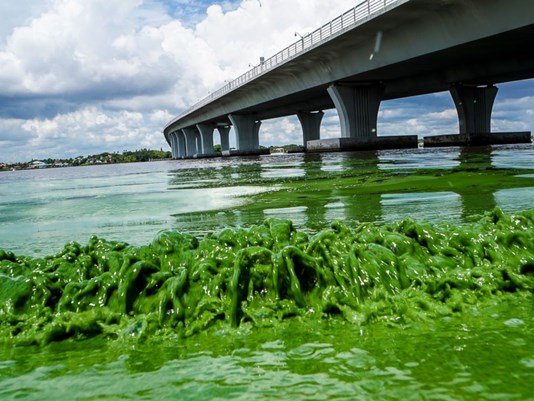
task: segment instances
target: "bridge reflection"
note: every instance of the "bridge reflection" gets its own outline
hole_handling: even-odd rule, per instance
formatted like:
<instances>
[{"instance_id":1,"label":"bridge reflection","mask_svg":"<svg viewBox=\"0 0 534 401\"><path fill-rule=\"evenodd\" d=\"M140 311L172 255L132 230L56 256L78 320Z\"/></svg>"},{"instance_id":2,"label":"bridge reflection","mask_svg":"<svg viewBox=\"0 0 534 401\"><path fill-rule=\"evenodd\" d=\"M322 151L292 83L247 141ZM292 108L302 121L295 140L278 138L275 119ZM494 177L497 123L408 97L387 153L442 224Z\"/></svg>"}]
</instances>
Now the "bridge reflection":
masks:
<instances>
[{"instance_id":1,"label":"bridge reflection","mask_svg":"<svg viewBox=\"0 0 534 401\"><path fill-rule=\"evenodd\" d=\"M333 185L329 193L320 200L315 199L311 200L303 196L300 204L286 207L288 208L266 209L264 218L276 216L290 218L298 225L315 231L323 228L334 220L341 220L354 224L358 222L369 222L386 223L409 217L418 220L424 220L432 222L444 221L455 222L468 222L476 219L484 213L497 207L493 189L477 187L462 189L456 188L450 191L426 192L422 191L390 193L351 193L345 189L338 189ZM365 152L341 153L334 159L326 154L304 155L307 164L311 161L320 162L320 170L324 172L339 172L358 169L362 181L376 176L381 171L390 169L397 164L391 158L391 154L378 151ZM450 158L451 170L455 171L486 170L492 168L492 147L466 147L455 150L457 154ZM314 170L308 170L302 167L298 175L303 175L307 178L314 178ZM411 167L409 160L406 166ZM401 165L396 166L402 170Z\"/></svg>"},{"instance_id":2,"label":"bridge reflection","mask_svg":"<svg viewBox=\"0 0 534 401\"><path fill-rule=\"evenodd\" d=\"M492 146L452 148L434 155L432 150L423 150L419 153L407 153L391 151L303 154L289 156L255 157L222 161L219 167L205 171L204 180L212 182L233 183L238 187L259 185L269 189L286 181L302 180L312 182L310 189L284 198L283 191L273 204L257 202L254 207L237 205L220 210L194 213L181 212L175 214L177 228L193 231L209 231L228 226L248 226L273 217L291 219L298 228L313 232L324 229L334 220L341 220L351 225L360 222L388 223L405 218L435 222L461 223L475 221L482 215L498 206L507 209L510 202L514 202L510 193L518 189L504 189L496 185L469 184L470 175L495 169L493 158L495 150ZM393 174L401 177L415 174L421 176L421 167L429 178L440 180L438 185L431 186L426 190L416 184L382 191L379 184L375 190L362 191L358 189L367 182L378 182ZM447 174L461 173L468 184L457 186L448 186ZM527 188L525 197L534 194L534 188ZM431 170L435 170L437 175L444 175L436 179ZM317 190L313 189L316 182L321 182ZM338 185L337 180L343 178L343 185ZM435 163L434 156L442 159ZM182 180L177 174L175 180Z\"/></svg>"}]
</instances>

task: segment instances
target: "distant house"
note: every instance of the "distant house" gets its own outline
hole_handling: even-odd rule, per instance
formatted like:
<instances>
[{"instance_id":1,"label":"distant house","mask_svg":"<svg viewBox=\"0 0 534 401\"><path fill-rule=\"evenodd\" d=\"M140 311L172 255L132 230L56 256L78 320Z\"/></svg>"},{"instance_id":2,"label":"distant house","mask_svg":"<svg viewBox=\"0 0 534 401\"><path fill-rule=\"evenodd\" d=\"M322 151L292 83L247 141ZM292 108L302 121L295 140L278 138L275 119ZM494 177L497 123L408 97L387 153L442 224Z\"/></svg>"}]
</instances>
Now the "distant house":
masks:
<instances>
[{"instance_id":1,"label":"distant house","mask_svg":"<svg viewBox=\"0 0 534 401\"><path fill-rule=\"evenodd\" d=\"M37 160L36 160L31 163L31 168L46 168L48 165L44 162Z\"/></svg>"}]
</instances>

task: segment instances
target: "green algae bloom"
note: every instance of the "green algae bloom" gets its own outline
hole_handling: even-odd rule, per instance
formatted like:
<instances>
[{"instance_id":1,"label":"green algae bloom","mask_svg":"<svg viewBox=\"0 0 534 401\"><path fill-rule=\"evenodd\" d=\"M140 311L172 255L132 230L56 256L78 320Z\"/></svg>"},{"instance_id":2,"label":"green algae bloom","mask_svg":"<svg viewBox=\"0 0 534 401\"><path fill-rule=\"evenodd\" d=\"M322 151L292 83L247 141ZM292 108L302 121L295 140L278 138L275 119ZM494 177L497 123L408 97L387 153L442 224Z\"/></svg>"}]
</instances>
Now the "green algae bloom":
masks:
<instances>
[{"instance_id":1,"label":"green algae bloom","mask_svg":"<svg viewBox=\"0 0 534 401\"><path fill-rule=\"evenodd\" d=\"M0 249L0 341L24 344L44 344L69 338L80 339L102 335L110 338L144 340L151 336L186 337L216 327L237 327L244 324L260 327L273 326L285 319L317 320L337 316L357 326L381 320L389 324L403 324L461 313L469 305L474 306L507 293L530 297L534 291L534 210L508 215L497 209L477 222L463 226L444 225L434 226L408 219L382 226L369 223L351 227L335 221L330 228L313 235L296 230L290 221L273 219L249 228L228 228L199 239L194 236L173 231L163 231L148 245L139 247L92 237L85 247L71 241L56 255L40 258L22 257Z\"/></svg>"}]
</instances>

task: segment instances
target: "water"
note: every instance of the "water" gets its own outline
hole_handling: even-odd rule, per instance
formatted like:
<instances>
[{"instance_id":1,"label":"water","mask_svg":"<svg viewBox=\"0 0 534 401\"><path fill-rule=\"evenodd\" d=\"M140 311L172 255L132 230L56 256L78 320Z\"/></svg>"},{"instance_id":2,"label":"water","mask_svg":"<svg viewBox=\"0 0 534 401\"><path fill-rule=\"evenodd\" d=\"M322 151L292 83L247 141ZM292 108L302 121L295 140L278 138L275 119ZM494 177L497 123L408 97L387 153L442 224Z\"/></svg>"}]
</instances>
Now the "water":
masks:
<instances>
[{"instance_id":1,"label":"water","mask_svg":"<svg viewBox=\"0 0 534 401\"><path fill-rule=\"evenodd\" d=\"M438 223L463 223L477 220L484 212L499 207L508 212L534 208L534 149L531 144L480 148L449 148L310 155L294 155L176 161L10 172L0 173L0 247L25 255L47 255L57 252L71 239L85 244L92 234L140 245L149 242L160 229L176 228L199 236L227 225L253 225L269 217L291 218L298 227L314 233L338 218L351 225L363 220L381 224L407 217ZM355 326L332 317L316 323L290 319L273 328L258 329L247 326L204 333L186 339L140 344L94 338L83 342L65 341L41 347L8 347L0 344L0 399L55 399L90 400L103 399L308 399L507 400L534 400L534 302L532 296L500 298L498 303L468 308L463 315L400 327L383 324Z\"/></svg>"},{"instance_id":2,"label":"water","mask_svg":"<svg viewBox=\"0 0 534 401\"><path fill-rule=\"evenodd\" d=\"M44 255L58 252L66 242L73 240L84 244L93 235L140 245L150 241L159 230L172 228L200 235L230 225L238 226L255 224L263 219L274 216L291 218L299 228L317 231L327 226L333 220L390 222L408 216L418 220L459 222L468 221L497 206L509 213L534 207L534 190L532 186L523 187L481 188L440 191L422 189L368 193L361 194L351 190L336 189L334 181L339 178L350 177L360 180L382 173L405 175L415 171L493 170L514 169L534 170L534 150L531 144L465 149L456 148L401 150L356 153L302 154L223 159L205 159L20 171L0 173L0 248L28 255ZM310 182L332 180L330 187L316 196L303 193L300 199L288 198L285 193L268 202L250 206L250 195L267 191L276 192L283 183L304 180Z\"/></svg>"},{"instance_id":3,"label":"water","mask_svg":"<svg viewBox=\"0 0 534 401\"><path fill-rule=\"evenodd\" d=\"M174 216L219 209L230 209L242 203L237 197L256 193L266 189L244 185L222 188L212 187L207 173L202 171L217 166L209 163L179 162L158 162L7 172L0 175L0 248L12 250L19 253L40 255L53 253L61 248L68 241L74 240L84 243L94 234L105 238L126 241L136 245L149 242L160 229L182 228Z\"/></svg>"},{"instance_id":4,"label":"water","mask_svg":"<svg viewBox=\"0 0 534 401\"><path fill-rule=\"evenodd\" d=\"M533 400L534 378L533 328L531 304L526 308L511 304L494 308L492 322L468 313L460 320L456 319L402 329L375 325L361 329L334 321L310 324L291 322L273 329L249 332L245 329L229 333L222 332L178 342L126 347L91 339L82 346L66 343L54 344L45 349L28 348L3 352L0 364L0 399L71 400L123 399L148 400L178 399L183 400L211 399L264 400L422 400ZM510 323L510 310L516 317L516 324Z\"/></svg>"}]
</instances>

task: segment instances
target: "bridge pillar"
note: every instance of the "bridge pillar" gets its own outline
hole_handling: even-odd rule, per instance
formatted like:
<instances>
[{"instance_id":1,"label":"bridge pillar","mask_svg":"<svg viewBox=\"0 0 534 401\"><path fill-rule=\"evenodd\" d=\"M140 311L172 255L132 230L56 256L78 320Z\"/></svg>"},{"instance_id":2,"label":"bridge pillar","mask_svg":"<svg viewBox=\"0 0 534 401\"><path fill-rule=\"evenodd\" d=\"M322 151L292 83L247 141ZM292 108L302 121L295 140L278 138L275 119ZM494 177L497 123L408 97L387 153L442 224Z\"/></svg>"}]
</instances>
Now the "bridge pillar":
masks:
<instances>
[{"instance_id":1,"label":"bridge pillar","mask_svg":"<svg viewBox=\"0 0 534 401\"><path fill-rule=\"evenodd\" d=\"M186 157L186 140L183 131L180 130L175 133L177 138L178 156L181 160L182 159Z\"/></svg>"},{"instance_id":2,"label":"bridge pillar","mask_svg":"<svg viewBox=\"0 0 534 401\"><path fill-rule=\"evenodd\" d=\"M487 134L491 132L491 115L494 101L497 94L498 88L492 85L484 87L458 85L452 87L450 91L458 113L460 134Z\"/></svg>"},{"instance_id":3,"label":"bridge pillar","mask_svg":"<svg viewBox=\"0 0 534 401\"><path fill-rule=\"evenodd\" d=\"M320 127L322 119L325 114L321 111L315 113L307 112L298 112L297 116L301 124L302 129L303 133L303 144L305 149L309 140L320 140Z\"/></svg>"},{"instance_id":4,"label":"bridge pillar","mask_svg":"<svg viewBox=\"0 0 534 401\"><path fill-rule=\"evenodd\" d=\"M229 132L231 128L231 126L218 126L217 129L220 135L221 149L221 151L228 151L230 150L229 139Z\"/></svg>"},{"instance_id":5,"label":"bridge pillar","mask_svg":"<svg viewBox=\"0 0 534 401\"><path fill-rule=\"evenodd\" d=\"M491 85L483 87L472 85L463 85L459 84L451 87L450 92L457 110L459 123L459 134L430 136L424 138L424 147L451 146L474 145L506 144L521 143L531 143L531 132L509 132L491 133L491 115L493 106L498 90L495 86Z\"/></svg>"},{"instance_id":6,"label":"bridge pillar","mask_svg":"<svg viewBox=\"0 0 534 401\"><path fill-rule=\"evenodd\" d=\"M198 133L196 127L189 127L181 129L185 138L185 157L192 157L198 152L197 147L197 139Z\"/></svg>"},{"instance_id":7,"label":"bridge pillar","mask_svg":"<svg viewBox=\"0 0 534 401\"><path fill-rule=\"evenodd\" d=\"M378 112L384 89L382 85L348 85L332 84L326 89L333 101L338 113L340 119L341 133L341 137L362 139L367 138L373 138L377 136L377 120Z\"/></svg>"},{"instance_id":8,"label":"bridge pillar","mask_svg":"<svg viewBox=\"0 0 534 401\"><path fill-rule=\"evenodd\" d=\"M169 135L170 146L171 148L172 159L176 159L177 157L176 136L175 138L175 132L171 132Z\"/></svg>"},{"instance_id":9,"label":"bridge pillar","mask_svg":"<svg viewBox=\"0 0 534 401\"><path fill-rule=\"evenodd\" d=\"M183 134L181 131L175 131L170 134L171 145L172 157L174 159L179 159L185 157L185 142Z\"/></svg>"},{"instance_id":10,"label":"bridge pillar","mask_svg":"<svg viewBox=\"0 0 534 401\"><path fill-rule=\"evenodd\" d=\"M204 154L214 154L213 139L213 132L216 127L212 124L196 124L197 127L200 133L201 142L199 150L199 153Z\"/></svg>"},{"instance_id":11,"label":"bridge pillar","mask_svg":"<svg viewBox=\"0 0 534 401\"><path fill-rule=\"evenodd\" d=\"M229 118L236 132L236 146L239 151L251 151L259 149L259 129L261 125L261 121L257 121L253 116L247 115L242 115L230 114Z\"/></svg>"}]
</instances>

